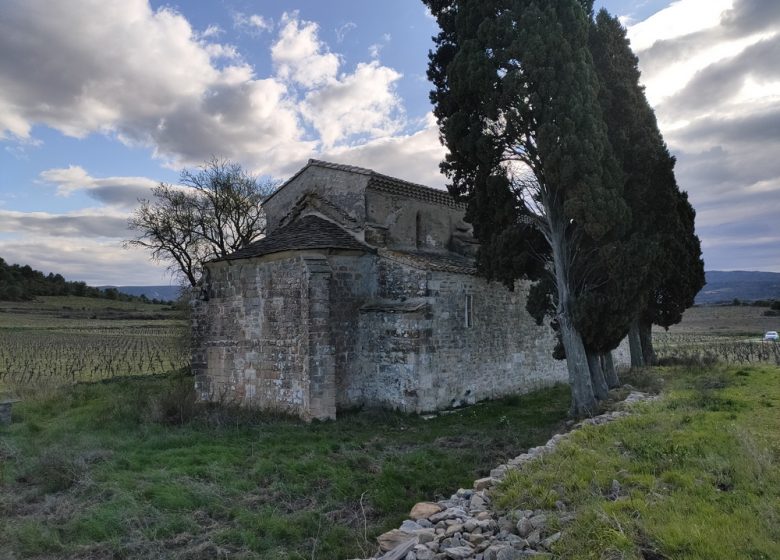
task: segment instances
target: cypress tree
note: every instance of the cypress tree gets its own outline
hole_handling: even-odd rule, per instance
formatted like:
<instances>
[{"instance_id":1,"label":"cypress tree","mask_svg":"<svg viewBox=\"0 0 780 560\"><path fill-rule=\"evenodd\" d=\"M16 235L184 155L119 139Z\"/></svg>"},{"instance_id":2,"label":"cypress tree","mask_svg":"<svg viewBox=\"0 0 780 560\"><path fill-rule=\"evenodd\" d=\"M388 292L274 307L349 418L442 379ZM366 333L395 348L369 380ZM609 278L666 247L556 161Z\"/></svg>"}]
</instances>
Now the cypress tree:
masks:
<instances>
[{"instance_id":1,"label":"cypress tree","mask_svg":"<svg viewBox=\"0 0 780 560\"><path fill-rule=\"evenodd\" d=\"M638 332L631 325L636 325L642 307L642 297L654 283L653 264L661 250L656 223L658 215L671 210L671 198L668 192L655 192L651 180L663 141L639 80L638 60L632 52L622 24L602 9L590 24L589 45L599 79L599 100L613 153L623 172L623 196L632 213L630 227L625 230L623 238L611 247L602 247L600 254L602 263L596 289L584 300L580 310L580 326L590 357L593 378L602 378L601 364L605 362L609 386L617 386L619 382L608 355L628 334ZM643 365L635 360L642 355L639 337L630 337L633 365ZM592 14L592 1L582 0L585 9Z\"/></svg>"},{"instance_id":2,"label":"cypress tree","mask_svg":"<svg viewBox=\"0 0 780 560\"><path fill-rule=\"evenodd\" d=\"M625 180L624 196L632 212L631 228L621 244L622 265L613 267L610 278L619 290L611 293L610 302L613 307L622 306L622 316L614 315L610 324L614 326L629 317L628 332L633 366L649 365L655 361L651 338L652 322L666 326L681 319L682 311L693 303L693 298L703 284L703 264L700 258L700 245L693 228L693 210L678 187L674 175L674 159L669 152L640 82L638 60L631 49L625 30L618 19L602 8L593 21L590 32L590 47L600 82L599 98L614 154L622 166ZM597 331L602 340L606 333Z\"/></svg>"},{"instance_id":3,"label":"cypress tree","mask_svg":"<svg viewBox=\"0 0 780 560\"><path fill-rule=\"evenodd\" d=\"M691 205L686 192L675 189L675 211L663 224L663 258L658 260L656 276L658 280L643 299L644 305L639 322L639 330L644 359L648 365L657 362L653 347L651 329L653 324L667 328L681 321L684 311L692 306L696 295L705 284L704 262L701 257L701 247L699 238L695 233L695 212ZM668 167L671 177L667 179L673 181L674 158L669 156Z\"/></svg>"},{"instance_id":4,"label":"cypress tree","mask_svg":"<svg viewBox=\"0 0 780 560\"><path fill-rule=\"evenodd\" d=\"M596 285L587 280L601 264L601 258L592 257L624 236L629 213L621 192L621 169L612 154L598 99L599 85L588 46L589 17L578 0L424 0L442 29L435 38L436 48L430 55L429 76L435 87L431 95L442 141L450 151L441 167L450 180L450 192L468 201L468 216L482 245L478 262L482 273L509 282L516 277L535 279L548 272L551 276L554 323L566 356L575 414L591 414L597 405L584 344L576 323L577 309Z\"/></svg>"}]
</instances>

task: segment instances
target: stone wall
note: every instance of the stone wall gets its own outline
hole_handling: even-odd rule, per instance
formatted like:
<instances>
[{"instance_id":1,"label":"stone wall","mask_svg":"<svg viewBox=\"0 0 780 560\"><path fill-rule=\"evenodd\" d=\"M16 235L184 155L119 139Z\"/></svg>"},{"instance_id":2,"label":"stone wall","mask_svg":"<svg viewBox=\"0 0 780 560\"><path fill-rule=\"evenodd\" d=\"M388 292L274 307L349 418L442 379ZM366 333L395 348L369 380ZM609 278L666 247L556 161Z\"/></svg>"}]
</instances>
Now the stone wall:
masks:
<instances>
[{"instance_id":1,"label":"stone wall","mask_svg":"<svg viewBox=\"0 0 780 560\"><path fill-rule=\"evenodd\" d=\"M338 401L341 406L382 405L409 411L430 411L529 390L567 380L565 363L552 360L553 336L548 326L537 327L523 307L528 285L519 284L513 293L499 283L490 283L472 275L425 270L381 257L377 265L378 282L375 300L362 307L359 315L357 360L348 361L346 370L342 375ZM472 314L469 327L466 321L466 296L470 296Z\"/></svg>"},{"instance_id":2,"label":"stone wall","mask_svg":"<svg viewBox=\"0 0 780 560\"><path fill-rule=\"evenodd\" d=\"M225 402L289 412L307 418L335 418L335 386L332 345L329 338L330 269L327 261L319 255L274 255L264 258L209 264L203 297L193 305L193 372L196 378L196 389L200 400Z\"/></svg>"},{"instance_id":3,"label":"stone wall","mask_svg":"<svg viewBox=\"0 0 780 560\"><path fill-rule=\"evenodd\" d=\"M193 315L193 366L198 394L202 400L236 402L244 405L282 410L307 418L335 418L338 407L383 406L414 412L432 411L531 390L567 380L566 362L551 359L554 337L548 325L536 326L524 307L528 284L519 282L512 293L501 284L467 274L432 270L382 256L344 251L294 252L210 265L205 300L197 303ZM627 351L621 348L615 355L616 365L627 364ZM465 310L470 301L469 320Z\"/></svg>"},{"instance_id":4,"label":"stone wall","mask_svg":"<svg viewBox=\"0 0 780 560\"><path fill-rule=\"evenodd\" d=\"M461 209L389 193L369 188L366 192L366 217L367 227L376 233L376 237L366 236L367 242L375 241L379 246L428 250L448 250L453 232L458 227L470 232L471 226L462 221L464 213Z\"/></svg>"},{"instance_id":5,"label":"stone wall","mask_svg":"<svg viewBox=\"0 0 780 560\"><path fill-rule=\"evenodd\" d=\"M297 175L292 178L263 204L267 222L267 231L270 235L280 224L283 219L296 205L301 198L307 194L314 193L319 197L326 200L348 216L356 226L362 226L365 220L365 191L368 180L368 175L323 167L314 165L306 167Z\"/></svg>"}]
</instances>

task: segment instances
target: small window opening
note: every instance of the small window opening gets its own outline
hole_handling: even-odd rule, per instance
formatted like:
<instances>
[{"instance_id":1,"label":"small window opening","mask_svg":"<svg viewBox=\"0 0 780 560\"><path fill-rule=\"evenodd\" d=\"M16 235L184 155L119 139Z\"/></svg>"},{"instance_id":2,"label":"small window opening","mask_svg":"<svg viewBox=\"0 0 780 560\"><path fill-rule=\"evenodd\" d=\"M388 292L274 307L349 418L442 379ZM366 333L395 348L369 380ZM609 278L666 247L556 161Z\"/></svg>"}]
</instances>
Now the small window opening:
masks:
<instances>
[{"instance_id":1,"label":"small window opening","mask_svg":"<svg viewBox=\"0 0 780 560\"><path fill-rule=\"evenodd\" d=\"M416 248L419 249L424 245L422 219L421 214L419 211L416 213L415 244Z\"/></svg>"},{"instance_id":2,"label":"small window opening","mask_svg":"<svg viewBox=\"0 0 780 560\"><path fill-rule=\"evenodd\" d=\"M473 325L473 295L467 293L465 301L465 326L470 329Z\"/></svg>"}]
</instances>

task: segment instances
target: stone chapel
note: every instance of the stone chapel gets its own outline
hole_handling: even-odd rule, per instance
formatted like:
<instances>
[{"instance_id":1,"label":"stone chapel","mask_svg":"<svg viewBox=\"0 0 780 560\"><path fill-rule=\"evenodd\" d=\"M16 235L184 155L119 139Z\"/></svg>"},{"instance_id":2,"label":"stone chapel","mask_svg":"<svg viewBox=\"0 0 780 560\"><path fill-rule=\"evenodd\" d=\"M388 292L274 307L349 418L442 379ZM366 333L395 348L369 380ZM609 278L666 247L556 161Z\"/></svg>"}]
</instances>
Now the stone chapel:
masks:
<instances>
[{"instance_id":1,"label":"stone chapel","mask_svg":"<svg viewBox=\"0 0 780 560\"><path fill-rule=\"evenodd\" d=\"M548 325L537 326L524 308L528 285L519 281L512 292L499 282L488 282L475 274L474 257L478 246L464 217L465 206L454 201L448 193L353 166L311 160L263 203L267 218L267 236L225 258L207 263L199 295L193 305L193 366L198 396L203 401L222 401L292 413L306 419L334 419L340 409L377 405L412 412L428 412L529 390L567 380L565 363L551 359L554 337Z\"/></svg>"}]
</instances>

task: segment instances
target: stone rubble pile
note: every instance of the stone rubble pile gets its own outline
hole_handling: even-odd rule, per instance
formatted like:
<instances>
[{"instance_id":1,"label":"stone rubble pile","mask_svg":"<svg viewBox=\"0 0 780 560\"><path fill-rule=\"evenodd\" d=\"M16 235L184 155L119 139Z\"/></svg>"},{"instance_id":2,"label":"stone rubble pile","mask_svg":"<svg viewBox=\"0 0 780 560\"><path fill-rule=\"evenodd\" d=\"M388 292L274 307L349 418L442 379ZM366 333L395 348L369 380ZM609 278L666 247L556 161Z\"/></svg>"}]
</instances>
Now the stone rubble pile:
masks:
<instances>
[{"instance_id":1,"label":"stone rubble pile","mask_svg":"<svg viewBox=\"0 0 780 560\"><path fill-rule=\"evenodd\" d=\"M567 511L564 502L556 502L556 511L524 510L501 512L493 510L490 494L491 488L501 482L507 473L555 449L560 441L568 437L568 433L555 435L544 445L533 448L491 471L489 476L475 481L473 489L460 489L447 500L417 503L412 509L409 518L398 528L377 537L380 550L374 558L382 560L508 560L553 558L551 547L561 536L566 525L574 519L574 513ZM584 420L575 425L573 430L585 425L600 425L628 415L627 410L618 410ZM627 405L656 398L633 390L623 402ZM613 481L612 492L616 494L621 490L617 481Z\"/></svg>"}]
</instances>

